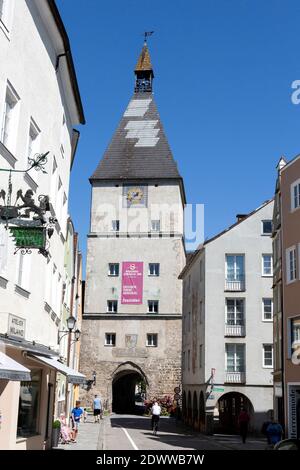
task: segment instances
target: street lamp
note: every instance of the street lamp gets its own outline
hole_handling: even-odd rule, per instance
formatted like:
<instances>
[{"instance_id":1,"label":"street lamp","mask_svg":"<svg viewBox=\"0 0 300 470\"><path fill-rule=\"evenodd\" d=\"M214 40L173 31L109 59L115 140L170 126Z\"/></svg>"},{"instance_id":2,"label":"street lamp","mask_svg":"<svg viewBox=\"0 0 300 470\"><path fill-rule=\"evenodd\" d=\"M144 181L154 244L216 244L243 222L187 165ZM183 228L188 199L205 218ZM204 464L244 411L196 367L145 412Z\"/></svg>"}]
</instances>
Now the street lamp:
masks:
<instances>
[{"instance_id":1,"label":"street lamp","mask_svg":"<svg viewBox=\"0 0 300 470\"><path fill-rule=\"evenodd\" d=\"M76 329L74 333L75 341L78 341L80 337L81 333L79 329Z\"/></svg>"},{"instance_id":2,"label":"street lamp","mask_svg":"<svg viewBox=\"0 0 300 470\"><path fill-rule=\"evenodd\" d=\"M75 317L71 316L66 320L67 326L67 327L69 330L69 332L71 332L75 326L76 322L76 321Z\"/></svg>"},{"instance_id":3,"label":"street lamp","mask_svg":"<svg viewBox=\"0 0 300 470\"><path fill-rule=\"evenodd\" d=\"M73 332L76 322L76 318L72 316L71 316L67 318L66 322L68 330L69 331L63 330L59 330L58 333L62 333L62 335L58 335L58 343L59 345L61 340L64 336L68 335L71 335L71 333L74 333L75 337L75 338L77 342L80 336L80 330L77 329L75 332Z\"/></svg>"}]
</instances>

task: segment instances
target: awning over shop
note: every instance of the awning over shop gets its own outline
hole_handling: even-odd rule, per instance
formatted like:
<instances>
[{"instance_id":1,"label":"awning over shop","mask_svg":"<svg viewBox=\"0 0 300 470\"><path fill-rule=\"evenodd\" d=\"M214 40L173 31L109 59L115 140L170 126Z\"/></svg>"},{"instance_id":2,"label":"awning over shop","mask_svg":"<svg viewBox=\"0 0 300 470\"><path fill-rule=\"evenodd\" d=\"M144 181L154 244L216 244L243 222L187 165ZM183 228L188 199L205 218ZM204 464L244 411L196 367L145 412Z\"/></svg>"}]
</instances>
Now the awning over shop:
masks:
<instances>
[{"instance_id":1,"label":"awning over shop","mask_svg":"<svg viewBox=\"0 0 300 470\"><path fill-rule=\"evenodd\" d=\"M30 357L44 364L45 364L63 374L67 376L67 379L69 383L78 384L85 383L85 376L71 368L60 362L55 358L36 355L34 354L28 354L28 357Z\"/></svg>"},{"instance_id":2,"label":"awning over shop","mask_svg":"<svg viewBox=\"0 0 300 470\"><path fill-rule=\"evenodd\" d=\"M30 370L25 367L17 362L7 355L0 351L0 379L4 379L14 381L30 381L31 379Z\"/></svg>"}]
</instances>

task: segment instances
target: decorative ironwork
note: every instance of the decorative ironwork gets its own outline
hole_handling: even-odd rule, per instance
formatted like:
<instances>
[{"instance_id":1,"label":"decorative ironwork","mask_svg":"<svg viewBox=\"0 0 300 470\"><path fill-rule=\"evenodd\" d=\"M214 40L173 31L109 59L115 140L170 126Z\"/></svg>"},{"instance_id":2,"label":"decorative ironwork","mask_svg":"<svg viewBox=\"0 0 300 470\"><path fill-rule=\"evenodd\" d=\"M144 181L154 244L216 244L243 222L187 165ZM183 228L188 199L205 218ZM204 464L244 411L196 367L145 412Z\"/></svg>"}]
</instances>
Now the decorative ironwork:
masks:
<instances>
[{"instance_id":1,"label":"decorative ironwork","mask_svg":"<svg viewBox=\"0 0 300 470\"><path fill-rule=\"evenodd\" d=\"M5 222L5 229L9 228L14 238L16 246L15 253L28 254L32 253L31 249L38 249L40 254L48 257L50 244L47 238L51 238L54 231L54 227L58 220L53 217L46 217L47 212L50 212L49 196L45 195L39 195L36 203L32 189L28 189L25 193L20 188L16 193L16 197L15 204L12 204L12 196L13 192L12 179L12 173L27 173L34 168L36 170L46 174L45 166L48 160L47 156L49 152L42 154L37 154L32 158L28 158L29 166L26 170L4 169L0 169L0 171L7 171L9 172L7 193L4 189L0 189L0 222Z\"/></svg>"},{"instance_id":2,"label":"decorative ironwork","mask_svg":"<svg viewBox=\"0 0 300 470\"><path fill-rule=\"evenodd\" d=\"M19 252L23 255L28 254L32 254L32 250L28 248L19 247L15 249L14 254L18 253Z\"/></svg>"},{"instance_id":3,"label":"decorative ironwork","mask_svg":"<svg viewBox=\"0 0 300 470\"><path fill-rule=\"evenodd\" d=\"M36 158L28 158L28 163L31 165L27 172L31 170L33 167L36 171L40 171L45 174L47 173L44 167L47 163L48 159L47 160L47 155L50 153L48 152L44 154L36 154L34 157Z\"/></svg>"}]
</instances>

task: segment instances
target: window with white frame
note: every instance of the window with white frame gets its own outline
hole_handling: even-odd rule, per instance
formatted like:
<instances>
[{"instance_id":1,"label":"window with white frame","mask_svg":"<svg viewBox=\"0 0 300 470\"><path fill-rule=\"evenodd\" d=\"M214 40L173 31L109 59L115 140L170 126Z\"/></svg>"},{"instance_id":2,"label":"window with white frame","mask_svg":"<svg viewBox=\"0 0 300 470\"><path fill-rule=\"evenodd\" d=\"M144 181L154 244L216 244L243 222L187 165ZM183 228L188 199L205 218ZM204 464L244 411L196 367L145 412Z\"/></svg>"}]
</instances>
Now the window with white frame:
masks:
<instances>
[{"instance_id":1,"label":"window with white frame","mask_svg":"<svg viewBox=\"0 0 300 470\"><path fill-rule=\"evenodd\" d=\"M105 333L105 346L115 346L116 344L116 334L114 333Z\"/></svg>"},{"instance_id":2,"label":"window with white frame","mask_svg":"<svg viewBox=\"0 0 300 470\"><path fill-rule=\"evenodd\" d=\"M117 313L118 309L118 301L116 300L108 300L107 303L107 312L110 313Z\"/></svg>"},{"instance_id":3,"label":"window with white frame","mask_svg":"<svg viewBox=\"0 0 300 470\"><path fill-rule=\"evenodd\" d=\"M297 318L291 318L290 321L291 329L290 327L291 335L291 354L293 354L294 350L299 348L300 340L300 319L299 317Z\"/></svg>"},{"instance_id":4,"label":"window with white frame","mask_svg":"<svg viewBox=\"0 0 300 470\"><path fill-rule=\"evenodd\" d=\"M115 277L119 276L119 263L109 263L109 276L113 276Z\"/></svg>"},{"instance_id":5,"label":"window with white frame","mask_svg":"<svg viewBox=\"0 0 300 470\"><path fill-rule=\"evenodd\" d=\"M60 149L61 155L64 160L65 152L64 147L61 143Z\"/></svg>"},{"instance_id":6,"label":"window with white frame","mask_svg":"<svg viewBox=\"0 0 300 470\"><path fill-rule=\"evenodd\" d=\"M296 280L297 278L297 254L296 247L294 246L289 248L286 251L286 269L287 283L292 282Z\"/></svg>"},{"instance_id":7,"label":"window with white frame","mask_svg":"<svg viewBox=\"0 0 300 470\"><path fill-rule=\"evenodd\" d=\"M13 153L16 141L17 131L17 114L18 102L20 99L18 95L12 86L8 82L6 93L5 101L3 111L1 128L0 139L3 144Z\"/></svg>"},{"instance_id":8,"label":"window with white frame","mask_svg":"<svg viewBox=\"0 0 300 470\"><path fill-rule=\"evenodd\" d=\"M271 254L263 254L262 257L262 275L265 276L272 276L273 274L273 258Z\"/></svg>"},{"instance_id":9,"label":"window with white frame","mask_svg":"<svg viewBox=\"0 0 300 470\"><path fill-rule=\"evenodd\" d=\"M158 313L159 308L159 304L158 300L148 300L148 313Z\"/></svg>"},{"instance_id":10,"label":"window with white frame","mask_svg":"<svg viewBox=\"0 0 300 470\"><path fill-rule=\"evenodd\" d=\"M262 220L262 234L265 235L271 235L272 233L272 220Z\"/></svg>"},{"instance_id":11,"label":"window with white frame","mask_svg":"<svg viewBox=\"0 0 300 470\"><path fill-rule=\"evenodd\" d=\"M157 347L158 343L158 335L155 333L149 333L151 334L147 334L147 338L146 345L150 347Z\"/></svg>"},{"instance_id":12,"label":"window with white frame","mask_svg":"<svg viewBox=\"0 0 300 470\"><path fill-rule=\"evenodd\" d=\"M245 370L245 345L243 344L226 344L226 371L229 372L244 372Z\"/></svg>"},{"instance_id":13,"label":"window with white frame","mask_svg":"<svg viewBox=\"0 0 300 470\"><path fill-rule=\"evenodd\" d=\"M120 221L118 220L112 220L112 231L119 232L120 225Z\"/></svg>"},{"instance_id":14,"label":"window with white frame","mask_svg":"<svg viewBox=\"0 0 300 470\"><path fill-rule=\"evenodd\" d=\"M56 156L53 156L52 171L52 175L54 175L57 169L57 163L55 157Z\"/></svg>"},{"instance_id":15,"label":"window with white frame","mask_svg":"<svg viewBox=\"0 0 300 470\"><path fill-rule=\"evenodd\" d=\"M160 231L160 220L151 220L151 231L158 232Z\"/></svg>"},{"instance_id":16,"label":"window with white frame","mask_svg":"<svg viewBox=\"0 0 300 470\"><path fill-rule=\"evenodd\" d=\"M6 274L8 261L8 230L6 229L4 224L0 224L0 275Z\"/></svg>"},{"instance_id":17,"label":"window with white frame","mask_svg":"<svg viewBox=\"0 0 300 470\"><path fill-rule=\"evenodd\" d=\"M160 273L160 264L158 263L149 263L148 270L148 275L151 276L158 277Z\"/></svg>"},{"instance_id":18,"label":"window with white frame","mask_svg":"<svg viewBox=\"0 0 300 470\"><path fill-rule=\"evenodd\" d=\"M226 257L226 277L227 281L238 281L240 282L244 280L244 274L245 276L244 268L245 266L244 255L231 255L227 254Z\"/></svg>"},{"instance_id":19,"label":"window with white frame","mask_svg":"<svg viewBox=\"0 0 300 470\"><path fill-rule=\"evenodd\" d=\"M272 368L273 366L273 345L271 344L264 344L263 347L263 367L266 368Z\"/></svg>"},{"instance_id":20,"label":"window with white frame","mask_svg":"<svg viewBox=\"0 0 300 470\"><path fill-rule=\"evenodd\" d=\"M273 299L271 298L264 298L262 299L263 317L263 321L272 321L273 319Z\"/></svg>"},{"instance_id":21,"label":"window with white frame","mask_svg":"<svg viewBox=\"0 0 300 470\"><path fill-rule=\"evenodd\" d=\"M202 368L203 366L203 347L202 343L199 347L199 368Z\"/></svg>"},{"instance_id":22,"label":"window with white frame","mask_svg":"<svg viewBox=\"0 0 300 470\"><path fill-rule=\"evenodd\" d=\"M35 154L39 153L39 140L40 130L35 121L31 118L30 122L29 131L28 142L27 157L28 159L33 158Z\"/></svg>"},{"instance_id":23,"label":"window with white frame","mask_svg":"<svg viewBox=\"0 0 300 470\"><path fill-rule=\"evenodd\" d=\"M59 223L61 223L62 210L63 204L63 198L62 181L60 177L58 176L57 187L56 200L56 204L55 211L57 220L58 218Z\"/></svg>"},{"instance_id":24,"label":"window with white frame","mask_svg":"<svg viewBox=\"0 0 300 470\"><path fill-rule=\"evenodd\" d=\"M296 180L291 186L291 210L294 210L300 207L300 179Z\"/></svg>"},{"instance_id":25,"label":"window with white frame","mask_svg":"<svg viewBox=\"0 0 300 470\"><path fill-rule=\"evenodd\" d=\"M244 299L232 298L226 298L226 325L229 325L240 326L244 325L244 307L245 303Z\"/></svg>"},{"instance_id":26,"label":"window with white frame","mask_svg":"<svg viewBox=\"0 0 300 470\"><path fill-rule=\"evenodd\" d=\"M22 255L20 251L19 254L17 265L17 275L16 284L23 289L28 291L30 286L29 285L30 274L31 264L31 256Z\"/></svg>"}]
</instances>

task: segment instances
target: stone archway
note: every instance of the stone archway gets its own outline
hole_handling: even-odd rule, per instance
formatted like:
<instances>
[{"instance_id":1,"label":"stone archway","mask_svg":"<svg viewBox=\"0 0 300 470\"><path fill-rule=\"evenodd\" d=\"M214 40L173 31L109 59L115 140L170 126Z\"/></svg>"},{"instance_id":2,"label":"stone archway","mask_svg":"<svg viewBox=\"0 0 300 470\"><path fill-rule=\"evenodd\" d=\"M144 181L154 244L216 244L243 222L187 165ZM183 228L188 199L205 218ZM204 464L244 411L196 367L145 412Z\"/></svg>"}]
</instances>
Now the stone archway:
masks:
<instances>
[{"instance_id":1,"label":"stone archway","mask_svg":"<svg viewBox=\"0 0 300 470\"><path fill-rule=\"evenodd\" d=\"M250 400L243 394L238 392L230 392L226 393L220 397L217 404L218 418L218 430L224 433L235 434L239 433L238 419L241 409L244 408L248 412L250 416L254 414L254 409L252 404Z\"/></svg>"},{"instance_id":2,"label":"stone archway","mask_svg":"<svg viewBox=\"0 0 300 470\"><path fill-rule=\"evenodd\" d=\"M198 430L199 422L198 405L198 402L197 395L196 391L194 391L193 398L193 428L196 430Z\"/></svg>"},{"instance_id":3,"label":"stone archway","mask_svg":"<svg viewBox=\"0 0 300 470\"><path fill-rule=\"evenodd\" d=\"M191 393L189 390L188 395L187 412L187 421L188 425L192 425L192 404Z\"/></svg>"},{"instance_id":4,"label":"stone archway","mask_svg":"<svg viewBox=\"0 0 300 470\"><path fill-rule=\"evenodd\" d=\"M204 395L203 391L201 391L199 397L199 428L200 432L205 432L205 414L206 416L205 408L205 404Z\"/></svg>"},{"instance_id":5,"label":"stone archway","mask_svg":"<svg viewBox=\"0 0 300 470\"><path fill-rule=\"evenodd\" d=\"M186 397L186 393L187 392L183 391L182 404L182 416L184 423L186 420L187 414L187 410L186 406L187 408Z\"/></svg>"},{"instance_id":6,"label":"stone archway","mask_svg":"<svg viewBox=\"0 0 300 470\"><path fill-rule=\"evenodd\" d=\"M136 397L135 395L136 389L136 385L142 382L148 387L148 381L144 373L140 367L133 363L128 361L118 366L112 375L112 411L117 413L128 414L143 412L143 402L142 397Z\"/></svg>"}]
</instances>

